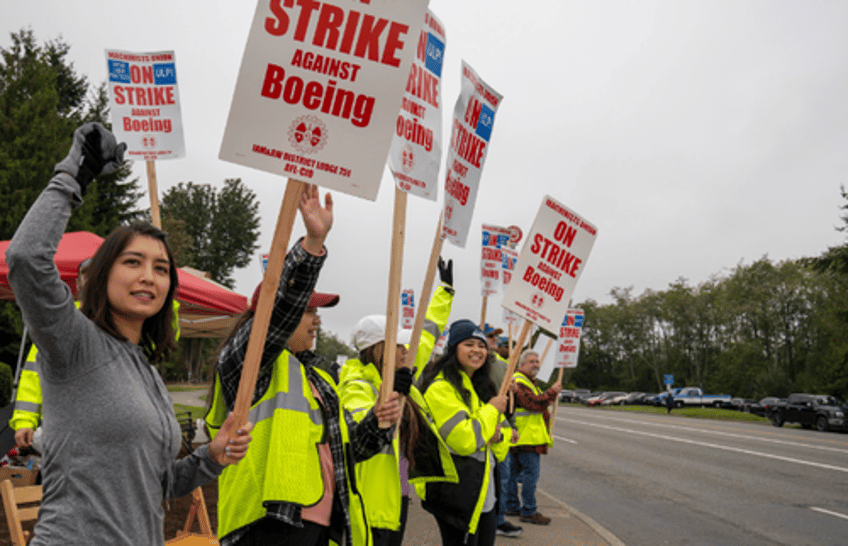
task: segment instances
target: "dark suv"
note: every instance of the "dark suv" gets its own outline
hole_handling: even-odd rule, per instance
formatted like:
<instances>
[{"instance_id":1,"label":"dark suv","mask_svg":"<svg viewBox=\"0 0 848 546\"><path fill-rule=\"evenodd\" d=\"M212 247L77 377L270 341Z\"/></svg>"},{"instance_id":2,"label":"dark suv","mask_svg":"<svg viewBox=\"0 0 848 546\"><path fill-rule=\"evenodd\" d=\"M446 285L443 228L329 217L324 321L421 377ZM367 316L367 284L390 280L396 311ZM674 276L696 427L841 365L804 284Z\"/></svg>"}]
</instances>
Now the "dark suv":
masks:
<instances>
[{"instance_id":1,"label":"dark suv","mask_svg":"<svg viewBox=\"0 0 848 546\"><path fill-rule=\"evenodd\" d=\"M848 430L848 422L845 418L846 409L838 400L831 396L823 395L801 394L790 394L785 402L779 402L768 407L767 416L774 426L780 427L785 423L798 423L805 428L811 428L815 426L819 431L836 430Z\"/></svg>"}]
</instances>

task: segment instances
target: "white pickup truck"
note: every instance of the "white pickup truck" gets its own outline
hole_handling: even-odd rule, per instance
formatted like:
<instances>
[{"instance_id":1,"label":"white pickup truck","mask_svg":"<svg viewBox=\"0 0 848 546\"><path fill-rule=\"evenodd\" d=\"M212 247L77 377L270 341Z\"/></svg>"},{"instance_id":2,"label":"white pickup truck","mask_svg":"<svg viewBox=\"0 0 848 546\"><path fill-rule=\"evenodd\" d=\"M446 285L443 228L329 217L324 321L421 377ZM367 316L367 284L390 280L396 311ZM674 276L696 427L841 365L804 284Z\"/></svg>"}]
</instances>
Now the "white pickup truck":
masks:
<instances>
[{"instance_id":1,"label":"white pickup truck","mask_svg":"<svg viewBox=\"0 0 848 546\"><path fill-rule=\"evenodd\" d=\"M680 408L687 406L700 406L704 407L708 406L721 407L726 403L730 402L732 395L719 394L721 395L707 395L703 393L702 389L695 387L688 387L681 389L674 394L674 403L675 407Z\"/></svg>"}]
</instances>

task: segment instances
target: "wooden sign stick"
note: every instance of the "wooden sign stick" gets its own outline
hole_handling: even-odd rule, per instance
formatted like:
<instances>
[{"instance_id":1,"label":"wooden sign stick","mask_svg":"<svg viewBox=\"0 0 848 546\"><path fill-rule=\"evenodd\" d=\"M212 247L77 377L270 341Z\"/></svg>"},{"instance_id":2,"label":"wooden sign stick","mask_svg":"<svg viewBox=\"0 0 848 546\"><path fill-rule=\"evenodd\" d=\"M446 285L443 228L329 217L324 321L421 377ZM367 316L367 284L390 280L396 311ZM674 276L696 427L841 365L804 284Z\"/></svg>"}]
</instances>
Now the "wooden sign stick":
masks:
<instances>
[{"instance_id":1,"label":"wooden sign stick","mask_svg":"<svg viewBox=\"0 0 848 546\"><path fill-rule=\"evenodd\" d=\"M234 412L237 427L246 423L258 376L259 368L276 293L278 288L288 244L304 183L290 178L287 184L271 245L270 254L261 286L259 298L254 316L233 412Z\"/></svg>"},{"instance_id":2,"label":"wooden sign stick","mask_svg":"<svg viewBox=\"0 0 848 546\"><path fill-rule=\"evenodd\" d=\"M405 220L407 201L407 193L395 186L395 194L393 228L390 263L388 295L386 319L386 329L381 390L378 404L383 403L394 389L395 360L397 351L397 343L398 311L401 289L401 281L405 228ZM389 428L395 423L385 422L379 422L380 428Z\"/></svg>"},{"instance_id":3,"label":"wooden sign stick","mask_svg":"<svg viewBox=\"0 0 848 546\"><path fill-rule=\"evenodd\" d=\"M413 368L415 363L422 330L427 310L432 294L435 271L438 266L438 261L442 248L444 239L442 239L441 234L442 225L440 217L437 227L435 239L432 248L419 300L407 355L406 367ZM413 370L414 374L418 370Z\"/></svg>"},{"instance_id":4,"label":"wooden sign stick","mask_svg":"<svg viewBox=\"0 0 848 546\"><path fill-rule=\"evenodd\" d=\"M151 160L146 160L146 168L148 179L149 195L152 225L159 229L162 229L159 207L157 181L155 167L155 161Z\"/></svg>"},{"instance_id":5,"label":"wooden sign stick","mask_svg":"<svg viewBox=\"0 0 848 546\"><path fill-rule=\"evenodd\" d=\"M511 322L508 326L508 348L509 360L512 361L512 354L515 349L513 337L513 325ZM514 393L510 390L509 397L509 413L514 413Z\"/></svg>"},{"instance_id":6,"label":"wooden sign stick","mask_svg":"<svg viewBox=\"0 0 848 546\"><path fill-rule=\"evenodd\" d=\"M553 341L553 338L549 337L545 348L540 358L540 362L544 362L546 356L550 348ZM562 378L560 374L560 381L561 379ZM562 368L559 369L562 370Z\"/></svg>"},{"instance_id":7,"label":"wooden sign stick","mask_svg":"<svg viewBox=\"0 0 848 546\"><path fill-rule=\"evenodd\" d=\"M518 359L518 349L510 353L510 360L507 371L499 391L499 395L505 395L509 389L509 385L512 381L512 377L515 372L516 366ZM524 324L520 332L516 347L523 347L532 324L531 321L525 319Z\"/></svg>"},{"instance_id":8,"label":"wooden sign stick","mask_svg":"<svg viewBox=\"0 0 848 546\"><path fill-rule=\"evenodd\" d=\"M555 425L555 421L556 417L557 409L559 405L559 400L555 400L553 404L553 409L551 413L550 425L549 434L552 436ZM564 367L560 367L557 381L560 385L562 383Z\"/></svg>"},{"instance_id":9,"label":"wooden sign stick","mask_svg":"<svg viewBox=\"0 0 848 546\"><path fill-rule=\"evenodd\" d=\"M479 326L481 330L485 331L485 327L487 310L487 303L488 297L483 295L482 304L481 317L480 326Z\"/></svg>"}]
</instances>

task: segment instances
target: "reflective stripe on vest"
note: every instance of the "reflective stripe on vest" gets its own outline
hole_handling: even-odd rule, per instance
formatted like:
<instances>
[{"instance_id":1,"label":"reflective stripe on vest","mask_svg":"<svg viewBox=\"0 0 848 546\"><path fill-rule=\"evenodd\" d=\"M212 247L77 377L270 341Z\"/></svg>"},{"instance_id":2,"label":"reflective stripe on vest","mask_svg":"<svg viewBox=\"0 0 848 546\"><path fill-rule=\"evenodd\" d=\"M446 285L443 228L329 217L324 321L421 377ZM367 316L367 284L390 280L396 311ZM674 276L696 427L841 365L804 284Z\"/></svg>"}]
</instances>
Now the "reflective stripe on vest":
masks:
<instances>
[{"instance_id":1,"label":"reflective stripe on vest","mask_svg":"<svg viewBox=\"0 0 848 546\"><path fill-rule=\"evenodd\" d=\"M307 506L315 505L323 497L324 487L317 445L324 439L323 417L319 402L314 398L302 365L292 354L285 350L275 362L268 389L250 410L248 420L254 423L253 440L245 458L236 465L227 466L219 478L218 532L221 537L265 516L266 510L263 503L270 501L284 502ZM216 377L215 399L213 403L216 415L210 415L212 422L226 414L219 409L224 405L219 378ZM210 427L216 432L221 423L211 422Z\"/></svg>"},{"instance_id":2,"label":"reflective stripe on vest","mask_svg":"<svg viewBox=\"0 0 848 546\"><path fill-rule=\"evenodd\" d=\"M519 434L519 439L515 446L536 446L547 445L551 445L551 438L544 420L544 416L542 412L531 411L525 408L516 407L514 414L516 427ZM513 377L516 382L530 389L537 396L544 393L535 385L522 373L516 372Z\"/></svg>"}]
</instances>

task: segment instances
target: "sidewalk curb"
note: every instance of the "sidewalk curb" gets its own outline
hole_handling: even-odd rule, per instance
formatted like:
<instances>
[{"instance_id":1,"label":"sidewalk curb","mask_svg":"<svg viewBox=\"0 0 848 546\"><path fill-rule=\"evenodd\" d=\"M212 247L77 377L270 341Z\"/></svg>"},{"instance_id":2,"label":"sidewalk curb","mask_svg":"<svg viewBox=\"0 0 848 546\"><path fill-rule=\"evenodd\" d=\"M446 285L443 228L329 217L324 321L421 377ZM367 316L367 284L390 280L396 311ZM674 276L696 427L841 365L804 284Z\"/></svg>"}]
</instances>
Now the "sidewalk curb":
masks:
<instances>
[{"instance_id":1,"label":"sidewalk curb","mask_svg":"<svg viewBox=\"0 0 848 546\"><path fill-rule=\"evenodd\" d=\"M611 546L627 546L620 539L594 520L550 494L538 487L535 491L543 495L560 506L565 510L572 514L588 526L594 531Z\"/></svg>"}]
</instances>

